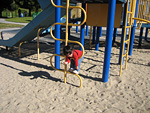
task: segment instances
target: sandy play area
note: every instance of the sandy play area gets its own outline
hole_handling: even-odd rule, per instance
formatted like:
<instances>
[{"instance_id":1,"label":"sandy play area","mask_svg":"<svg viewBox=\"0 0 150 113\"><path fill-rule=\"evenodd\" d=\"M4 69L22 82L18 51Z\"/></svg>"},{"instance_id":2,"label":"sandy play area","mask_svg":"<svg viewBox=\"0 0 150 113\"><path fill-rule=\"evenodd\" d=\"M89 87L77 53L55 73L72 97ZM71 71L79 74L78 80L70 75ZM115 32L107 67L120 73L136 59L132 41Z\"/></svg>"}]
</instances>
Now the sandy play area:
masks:
<instances>
[{"instance_id":1,"label":"sandy play area","mask_svg":"<svg viewBox=\"0 0 150 113\"><path fill-rule=\"evenodd\" d=\"M102 33L104 37L100 40L100 44L99 51L95 51L93 44L91 50L89 47L89 39L85 39L85 56L83 61L81 65L80 75L83 82L82 84L82 88L78 88L80 82L78 78L74 75L67 74L67 84L64 83L64 73L57 71L52 69L49 62L51 57L54 52L55 46L53 42L44 43L40 43L40 58L41 59L37 60L36 41L29 43L21 45L21 58L18 57L18 47L11 48L8 52L5 48L6 47L0 46L0 74L1 78L0 85L0 113L150 113L150 43L143 40L141 48L138 47L138 38L139 34L136 34L135 42L134 44L133 55L129 57L126 71L123 66L122 76L120 78L119 73L120 65L118 65L120 41L121 32L118 32L118 39L112 48L110 71L109 77L109 81L106 83L101 82L102 77L104 57L105 45L105 32ZM72 38L79 37L79 33L75 35L75 32L72 32ZM63 42L61 45L61 53L64 46ZM80 47L77 45L72 45L77 49ZM61 64L61 68L64 68L63 64ZM63 60L61 57L61 63Z\"/></svg>"}]
</instances>

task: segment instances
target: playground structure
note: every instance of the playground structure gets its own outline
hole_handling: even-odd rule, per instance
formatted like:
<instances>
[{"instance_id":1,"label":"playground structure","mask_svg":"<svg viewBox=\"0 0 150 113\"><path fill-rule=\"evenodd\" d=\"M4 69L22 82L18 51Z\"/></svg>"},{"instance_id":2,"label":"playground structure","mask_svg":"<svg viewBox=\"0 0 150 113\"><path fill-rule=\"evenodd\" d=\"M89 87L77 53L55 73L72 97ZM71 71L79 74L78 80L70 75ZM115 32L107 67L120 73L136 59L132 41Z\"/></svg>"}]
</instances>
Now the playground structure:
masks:
<instances>
[{"instance_id":1,"label":"playground structure","mask_svg":"<svg viewBox=\"0 0 150 113\"><path fill-rule=\"evenodd\" d=\"M0 40L0 45L7 46L11 47L19 44L19 54L20 52L20 48L21 44L26 41L30 41L35 38L36 34L39 40L39 34L40 34L51 25L51 29L50 32L52 37L56 40L55 45L56 50L54 55L50 58L50 63L53 68L62 72L64 72L64 81L66 84L66 79L67 73L72 74L74 73L72 73L67 71L67 67L65 64L65 68L64 70L60 70L59 68L60 64L60 57L65 57L61 55L60 54L60 41L64 41L66 46L69 43L75 43L79 44L84 55L84 38L86 16L84 9L86 9L86 3L89 4L87 7L88 8L91 4L92 10L94 10L94 8L90 2L95 2L95 0L86 0L84 1L80 0L76 0L70 1L70 2L77 3L80 1L82 4L82 8L78 6L69 6L69 2L69 0L67 0L66 6L61 6L61 4L60 0L56 0L56 6L51 0L51 5L49 0L39 0L39 3L40 2L44 12L41 13L26 26L15 36L12 38L8 40ZM99 22L99 19L95 20L97 21L92 20L95 18L101 18L95 16L99 16L98 14L93 17L90 16L91 13L94 13L93 11L89 12L87 10L87 14L89 15L89 17L87 16L87 22L86 24L92 26L96 26L98 27L98 31L100 31L100 27L107 27L107 32L105 48L105 53L104 60L102 81L107 83L109 76L110 59L111 55L112 41L114 27L120 27L121 21L121 11L123 10L116 10L119 11L116 16L114 16L116 13L115 11L117 7L122 8L122 4L124 4L124 16L122 28L122 33L121 44L119 61L120 65L120 76L121 74L124 56L126 58L125 68L127 68L127 64L128 54L132 55L133 44L134 40L135 29L137 26L142 29L145 25L149 26L147 27L148 29L150 25L149 25L150 21L149 22L150 15L149 11L150 5L150 0L126 0L128 1L122 0L109 0L109 2L106 0L98 0L99 4L98 5L100 5L104 8L108 10L104 13L105 15L105 22L103 22L100 25L94 22ZM82 10L81 19L81 24L72 24L68 22L69 18L69 7L70 9L75 8L79 8ZM81 26L80 36L81 42L82 43L75 41L68 40L69 30L68 31L68 26ZM60 39L60 25L66 26L66 36L65 40ZM65 15L65 11L64 10L60 11L61 7L62 9L66 8L66 19L66 23L60 23L60 19L62 15ZM52 33L52 29L55 25L55 31L57 32L55 36ZM51 61L54 56L55 56L55 68L53 65ZM82 85L82 81L79 75L77 74L73 74L76 75L80 80L80 88ZM37 45L37 50L39 56L39 45ZM54 5L56 8L56 13L54 10ZM56 17L54 20L54 12ZM37 44L39 44L39 42L37 39ZM66 2L66 0L63 0L63 2ZM105 7L104 4L100 4L101 3L105 3ZM103 17L103 14L101 14L101 17ZM116 20L115 21L115 17L118 19ZM113 23L116 21L118 23ZM99 36L98 38L97 36L97 42L98 40ZM128 32L128 37L127 34L127 30ZM127 43L127 47L126 49L126 45ZM95 7L98 8L99 6ZM99 11L95 12L96 13ZM142 16L145 15L147 16Z\"/></svg>"},{"instance_id":2,"label":"playground structure","mask_svg":"<svg viewBox=\"0 0 150 113\"><path fill-rule=\"evenodd\" d=\"M133 45L133 41L132 43L131 41L130 43L130 36L134 41L134 35L132 35L136 32L132 30L137 26L134 24L138 24L136 22L137 19L139 21L140 25L144 23L143 22L149 23L149 18L145 19L140 18L136 18L137 16L137 10L140 5L141 8L144 4L144 10L140 10L139 9L138 14L142 12L148 15L145 16L148 17L149 17L149 8L146 9L145 7L149 7L149 1L143 0L139 1L131 0L127 0L124 5L124 14L123 27L123 32L121 42L120 59L119 59L121 63L120 64L120 75L121 77L122 66L124 57L126 57L125 68L126 70L127 66L127 62L129 51L129 50L132 51ZM122 5L116 5L116 1L112 1L110 0L109 2L109 6L105 4L106 6L99 4L102 6L101 10L107 7L108 9L106 12L108 11L108 16L106 16L106 14L104 10L104 13L101 15L104 16L105 14L105 16L102 22L99 22L100 17L101 13L99 16L96 12L95 16L93 13L94 11L88 12L87 10L87 13L89 17L87 17L86 25L89 25L103 27L107 26L107 31L108 33L106 37L105 55L104 59L103 76L102 80L103 82L107 82L108 81L109 71L110 59L111 53L111 49L113 32L112 32L114 27L116 28L120 26L121 13L120 12L116 13L115 12L115 8L114 10L115 5L118 6L118 9L121 9ZM90 9L94 10L93 8L99 8L96 4L92 4L88 3L92 6L88 9ZM82 28L85 25L82 25L80 38L82 38L83 35L81 34L85 31ZM117 16L114 17L118 18L115 20L113 16L116 14ZM84 4L84 10L85 8L85 4L83 2L82 5ZM100 10L95 9L95 11L95 12ZM132 45L128 46L131 42ZM126 45L128 47L125 49ZM106 18L107 18L107 22L106 23ZM127 34L127 30L128 32L128 37ZM116 11L118 11L117 8ZM118 16L119 13L120 16ZM85 44L83 43L82 43L83 45ZM139 6L137 5L140 4ZM89 6L88 4L87 7ZM120 23L118 23L119 21ZM93 20L94 19L96 20ZM66 71L66 68L65 69Z\"/></svg>"}]
</instances>

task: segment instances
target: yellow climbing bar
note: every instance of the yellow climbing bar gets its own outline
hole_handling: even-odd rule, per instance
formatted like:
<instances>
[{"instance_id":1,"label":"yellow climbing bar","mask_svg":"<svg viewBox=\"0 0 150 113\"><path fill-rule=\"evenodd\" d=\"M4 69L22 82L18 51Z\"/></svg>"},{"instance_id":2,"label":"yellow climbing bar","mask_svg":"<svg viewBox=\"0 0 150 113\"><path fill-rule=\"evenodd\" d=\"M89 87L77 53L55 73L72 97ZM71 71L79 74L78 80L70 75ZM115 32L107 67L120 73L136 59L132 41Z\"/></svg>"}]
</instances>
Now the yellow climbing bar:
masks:
<instances>
[{"instance_id":1,"label":"yellow climbing bar","mask_svg":"<svg viewBox=\"0 0 150 113\"><path fill-rule=\"evenodd\" d=\"M20 43L19 46L19 57L21 57L21 46L24 42L24 41Z\"/></svg>"},{"instance_id":2,"label":"yellow climbing bar","mask_svg":"<svg viewBox=\"0 0 150 113\"><path fill-rule=\"evenodd\" d=\"M74 41L68 40L68 26L79 26L83 25L86 21L86 13L84 9L82 7L78 6L69 6L69 0L67 0L67 5L65 6L59 6L54 4L53 0L51 0L51 2L54 7L65 8L66 8L66 23L55 23L51 26L50 33L53 39L58 41L62 41L65 42L65 46L67 46L68 43L76 43L80 45L82 49L83 52L80 58L79 59L83 57L84 53L84 49L83 45L79 42L78 41ZM69 13L69 9L73 9L71 8L78 8L82 10L85 16L83 17L85 17L82 23L78 24L76 24L68 23ZM52 30L55 25L61 25L66 26L66 38L64 39L58 39L53 35ZM65 62L66 60L66 56L58 55L59 54L56 54L52 55L50 59L50 63L53 69L63 72L64 72L64 83L66 83L66 77L67 73L75 75L80 79L80 85L79 87L83 86L82 85L82 81L79 75L77 74L72 73L68 71L67 70L67 65L65 65L65 69L64 70L58 69L55 68L52 63L52 59L54 56L58 56L63 57L65 58Z\"/></svg>"},{"instance_id":3,"label":"yellow climbing bar","mask_svg":"<svg viewBox=\"0 0 150 113\"><path fill-rule=\"evenodd\" d=\"M37 58L39 61L39 35L40 31L44 28L39 28L37 34Z\"/></svg>"},{"instance_id":4,"label":"yellow climbing bar","mask_svg":"<svg viewBox=\"0 0 150 113\"><path fill-rule=\"evenodd\" d=\"M142 21L146 23L149 23L150 25L150 21L145 19L137 18L132 18L135 20Z\"/></svg>"},{"instance_id":5,"label":"yellow climbing bar","mask_svg":"<svg viewBox=\"0 0 150 113\"><path fill-rule=\"evenodd\" d=\"M50 59L50 63L53 69L63 72L65 72L65 70L58 69L53 66L52 62L52 58L55 56L66 57L61 55L55 54L53 54ZM83 87L82 86L82 80L80 76L78 74L72 73L68 71L66 71L66 73L76 75L80 80L80 84L79 88ZM66 78L64 82L66 83Z\"/></svg>"}]
</instances>

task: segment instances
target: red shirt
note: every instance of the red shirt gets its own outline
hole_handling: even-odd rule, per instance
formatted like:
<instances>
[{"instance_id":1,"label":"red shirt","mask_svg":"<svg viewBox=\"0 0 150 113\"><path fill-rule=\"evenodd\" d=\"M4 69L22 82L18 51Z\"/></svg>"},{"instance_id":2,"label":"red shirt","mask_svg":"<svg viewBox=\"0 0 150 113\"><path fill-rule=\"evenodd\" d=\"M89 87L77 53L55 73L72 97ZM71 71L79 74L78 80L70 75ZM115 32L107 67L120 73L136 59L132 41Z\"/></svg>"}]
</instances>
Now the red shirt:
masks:
<instances>
[{"instance_id":1,"label":"red shirt","mask_svg":"<svg viewBox=\"0 0 150 113\"><path fill-rule=\"evenodd\" d=\"M79 57L81 57L83 52L79 50L73 50L73 56L71 57L66 57L66 60L69 64L70 62L70 58L73 58L75 62L75 65L78 66L78 61Z\"/></svg>"}]
</instances>

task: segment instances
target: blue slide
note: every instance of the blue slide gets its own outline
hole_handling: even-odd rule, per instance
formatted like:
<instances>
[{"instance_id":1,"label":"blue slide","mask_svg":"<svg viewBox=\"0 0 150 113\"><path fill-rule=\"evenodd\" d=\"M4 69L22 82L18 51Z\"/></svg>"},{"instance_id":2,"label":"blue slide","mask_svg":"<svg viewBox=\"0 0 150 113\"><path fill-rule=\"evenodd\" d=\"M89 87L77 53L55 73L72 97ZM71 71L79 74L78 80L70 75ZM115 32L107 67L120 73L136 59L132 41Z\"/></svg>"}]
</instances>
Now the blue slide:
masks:
<instances>
[{"instance_id":1,"label":"blue slide","mask_svg":"<svg viewBox=\"0 0 150 113\"><path fill-rule=\"evenodd\" d=\"M54 22L55 24L55 7L51 4L50 0L38 0L42 9L44 10L37 16L28 24L23 28L13 37L8 39L9 40L4 40L0 39L0 45L5 46L11 47L17 45L21 42L26 41L30 41L34 39L37 35L37 33L38 29L42 27L42 28L46 28L46 29L52 25ZM61 16L65 15L65 10L63 7L61 10ZM41 29L41 34L44 30L42 31Z\"/></svg>"}]
</instances>

